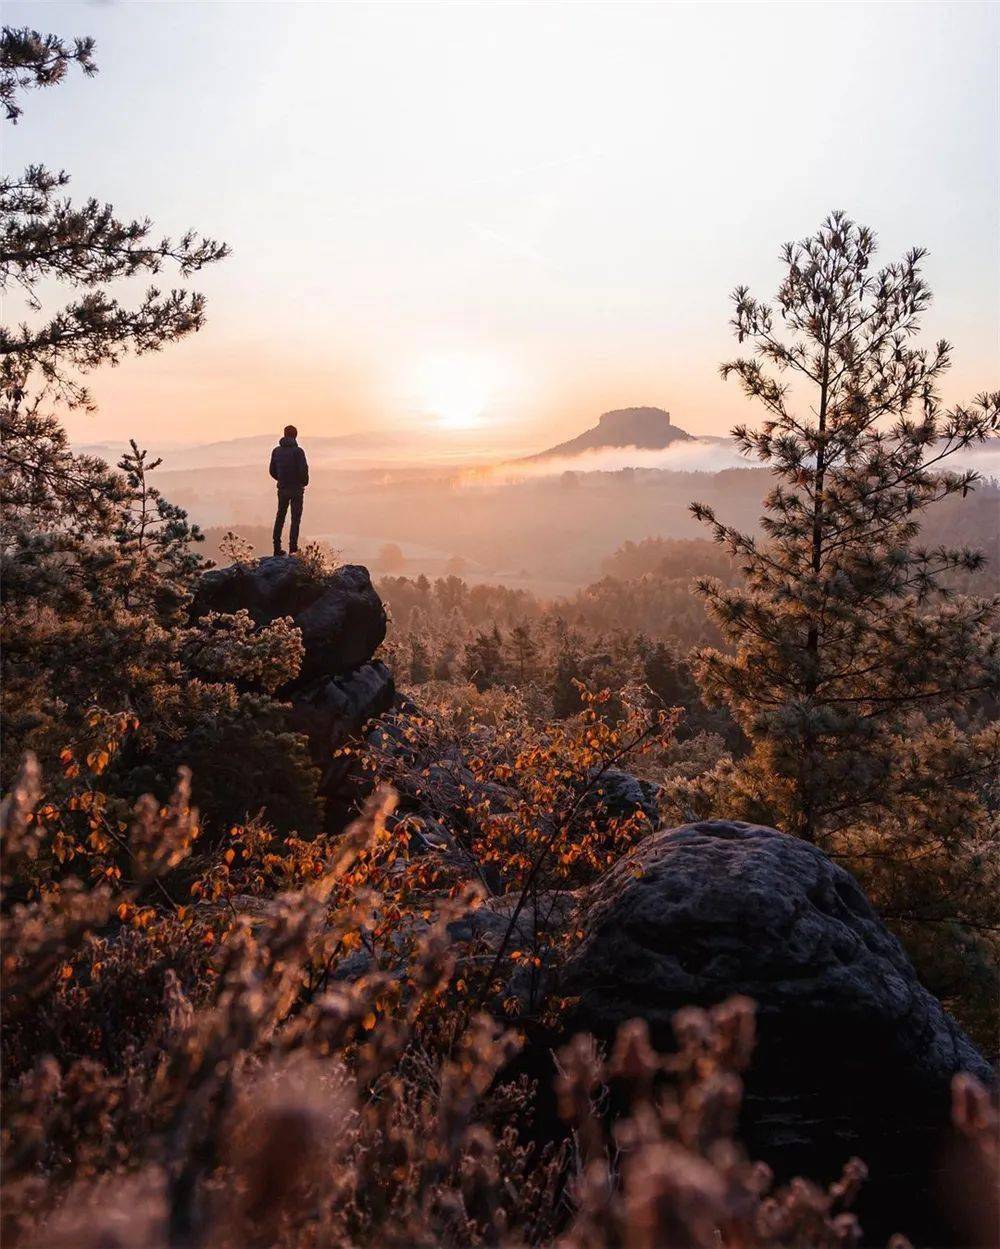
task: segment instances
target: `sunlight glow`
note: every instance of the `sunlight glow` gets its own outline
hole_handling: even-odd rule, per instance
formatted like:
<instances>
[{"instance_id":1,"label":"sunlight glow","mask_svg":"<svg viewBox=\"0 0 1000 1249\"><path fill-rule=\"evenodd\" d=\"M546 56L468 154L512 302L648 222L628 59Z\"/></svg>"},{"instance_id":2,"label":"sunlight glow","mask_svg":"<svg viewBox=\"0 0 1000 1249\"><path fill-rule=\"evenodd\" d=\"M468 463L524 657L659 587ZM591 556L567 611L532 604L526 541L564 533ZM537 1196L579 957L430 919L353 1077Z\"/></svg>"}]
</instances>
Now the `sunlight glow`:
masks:
<instances>
[{"instance_id":1,"label":"sunlight glow","mask_svg":"<svg viewBox=\"0 0 1000 1249\"><path fill-rule=\"evenodd\" d=\"M429 416L435 418L440 427L450 429L463 429L482 424L486 408L495 392L495 371L488 362L468 356L438 356L424 359L417 367L414 388L420 407Z\"/></svg>"},{"instance_id":2,"label":"sunlight glow","mask_svg":"<svg viewBox=\"0 0 1000 1249\"><path fill-rule=\"evenodd\" d=\"M70 72L58 88L30 92L24 121L4 134L4 167L13 171L39 161L72 174L69 196L97 193L125 211L150 213L158 237L192 228L233 245L233 256L189 284L208 297L208 325L170 351L133 357L90 378L97 409L67 413L67 429L79 444L126 439L146 428L186 443L268 433L292 416L302 428L340 434L419 429L473 433L485 444L507 434L534 450L573 437L607 409L663 405L688 432L725 435L735 421L758 419L717 365L735 354L727 293L744 282L759 299L773 294L780 243L808 235L837 206L878 231L886 264L916 244L930 248L928 341L946 330L958 347L941 396L949 407L982 389L992 375L997 339L996 109L998 5L986 3L800 4L732 4L559 4L97 3L92 0L4 0L3 21L17 28L49 21L55 34L95 36L99 75ZM764 160L753 130L758 117L782 119ZM850 36L831 37L833 16L849 14ZM745 85L751 69L756 100L748 112ZM10 320L22 319L9 291Z\"/></svg>"}]
</instances>

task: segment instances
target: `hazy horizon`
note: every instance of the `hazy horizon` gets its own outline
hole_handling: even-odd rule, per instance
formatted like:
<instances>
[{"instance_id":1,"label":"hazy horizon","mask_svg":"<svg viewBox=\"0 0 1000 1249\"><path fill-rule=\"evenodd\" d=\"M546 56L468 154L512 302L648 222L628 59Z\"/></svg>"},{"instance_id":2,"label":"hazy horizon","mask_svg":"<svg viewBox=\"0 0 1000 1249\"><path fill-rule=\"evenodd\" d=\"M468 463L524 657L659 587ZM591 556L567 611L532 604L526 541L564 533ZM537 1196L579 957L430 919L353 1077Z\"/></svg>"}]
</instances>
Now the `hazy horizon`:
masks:
<instances>
[{"instance_id":1,"label":"hazy horizon","mask_svg":"<svg viewBox=\"0 0 1000 1249\"><path fill-rule=\"evenodd\" d=\"M96 196L175 235L190 227L232 243L233 256L188 283L208 296L208 325L187 341L89 379L100 411L66 421L74 441L208 442L272 432L290 418L312 437L394 428L497 450L543 447L578 432L609 408L657 404L693 434L719 434L755 413L716 369L737 350L728 328L728 292L741 280L768 297L778 281L778 246L810 232L836 206L878 230L886 262L914 243L930 247L926 271L936 298L923 326L927 342L945 335L956 347L943 398L960 402L987 385L997 345L998 171L996 95L996 6L566 5L537 6L7 3L4 21L96 38L97 78L71 71L60 90L30 93L20 124L8 132L7 166L37 161L69 171L73 198Z\"/></svg>"}]
</instances>

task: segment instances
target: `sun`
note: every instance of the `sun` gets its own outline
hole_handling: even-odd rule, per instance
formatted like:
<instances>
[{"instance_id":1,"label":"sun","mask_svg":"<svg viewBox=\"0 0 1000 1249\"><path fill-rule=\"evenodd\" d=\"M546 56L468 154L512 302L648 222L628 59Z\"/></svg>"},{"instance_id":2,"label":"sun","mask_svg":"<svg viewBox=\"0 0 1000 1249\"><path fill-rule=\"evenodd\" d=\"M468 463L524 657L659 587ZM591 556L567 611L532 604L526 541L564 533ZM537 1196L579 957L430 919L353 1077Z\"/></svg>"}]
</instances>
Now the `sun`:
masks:
<instances>
[{"instance_id":1,"label":"sun","mask_svg":"<svg viewBox=\"0 0 1000 1249\"><path fill-rule=\"evenodd\" d=\"M431 356L421 361L416 370L415 389L421 408L443 428L456 429L475 427L483 423L485 412L495 388L494 370L487 361L470 356Z\"/></svg>"}]
</instances>

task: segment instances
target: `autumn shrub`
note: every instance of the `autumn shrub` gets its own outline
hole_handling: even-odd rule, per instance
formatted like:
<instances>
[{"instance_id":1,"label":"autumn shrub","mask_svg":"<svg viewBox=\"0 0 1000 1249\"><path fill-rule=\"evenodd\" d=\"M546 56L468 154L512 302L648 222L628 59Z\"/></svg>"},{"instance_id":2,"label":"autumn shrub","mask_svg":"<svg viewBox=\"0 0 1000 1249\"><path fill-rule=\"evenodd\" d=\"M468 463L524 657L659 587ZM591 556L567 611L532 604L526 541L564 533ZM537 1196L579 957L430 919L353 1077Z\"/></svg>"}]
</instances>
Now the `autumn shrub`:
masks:
<instances>
[{"instance_id":1,"label":"autumn shrub","mask_svg":"<svg viewBox=\"0 0 1000 1249\"><path fill-rule=\"evenodd\" d=\"M533 1087L506 1074L522 1042L518 1031L468 1006L449 926L481 897L477 890L436 899L403 967L388 973L376 964L351 980L337 974L357 932L373 929L384 901L363 862L393 841L391 794L380 794L342 839L274 849L262 828L241 830L202 867L203 897L178 906L160 895L143 904L140 881L164 881L195 854L197 822L182 783L171 806L140 805L127 834L136 867L132 878L31 886L28 868L44 855L50 821L37 768L28 760L3 807L3 946L9 1005L4 1017L4 1242L13 1245L258 1246L606 1246L842 1246L857 1243L860 1233L848 1207L864 1176L863 1164L847 1159L842 1180L827 1188L800 1179L776 1189L766 1168L747 1159L734 1137L743 1072L753 1051L753 1005L741 999L676 1017L677 1053L654 1053L641 1021L626 1024L607 1057L590 1037L575 1037L558 1054L556 1095L569 1135L547 1144L525 1139L516 1126ZM956 1091L957 1118L988 1163L992 1109L985 1094L965 1078ZM247 902L262 869L286 883ZM611 1088L627 1110L613 1121L606 1112ZM229 868L229 885L212 889L212 871Z\"/></svg>"},{"instance_id":2,"label":"autumn shrub","mask_svg":"<svg viewBox=\"0 0 1000 1249\"><path fill-rule=\"evenodd\" d=\"M648 829L648 822L603 806L602 780L607 774L651 756L672 738L677 714L656 705L640 685L618 692L628 712L621 720L605 714L612 693L580 691L584 709L576 718L537 725L517 691L502 694L502 709L480 694L471 702L457 702L444 690L441 700L401 714L375 732L360 754L366 768L394 785L411 830L450 837L454 851L492 893L508 893L522 887L532 870L543 872L548 887L572 888L593 879ZM536 868L538 850L550 846L541 868Z\"/></svg>"}]
</instances>

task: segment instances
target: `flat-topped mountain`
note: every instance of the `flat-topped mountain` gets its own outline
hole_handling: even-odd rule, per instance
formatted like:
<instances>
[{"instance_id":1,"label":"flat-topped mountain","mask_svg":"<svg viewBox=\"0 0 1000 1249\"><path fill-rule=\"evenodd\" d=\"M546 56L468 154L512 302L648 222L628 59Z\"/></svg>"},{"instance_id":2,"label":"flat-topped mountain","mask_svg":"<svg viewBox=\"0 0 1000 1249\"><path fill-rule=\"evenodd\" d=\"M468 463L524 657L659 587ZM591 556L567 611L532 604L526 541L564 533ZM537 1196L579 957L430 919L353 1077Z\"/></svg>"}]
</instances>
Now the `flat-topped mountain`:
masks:
<instances>
[{"instance_id":1,"label":"flat-topped mountain","mask_svg":"<svg viewBox=\"0 0 1000 1249\"><path fill-rule=\"evenodd\" d=\"M597 425L572 439L527 458L531 460L578 455L586 451L607 448L634 447L646 449L661 449L674 442L691 440L692 436L672 424L669 412L656 407L633 407L606 412L600 416Z\"/></svg>"}]
</instances>

